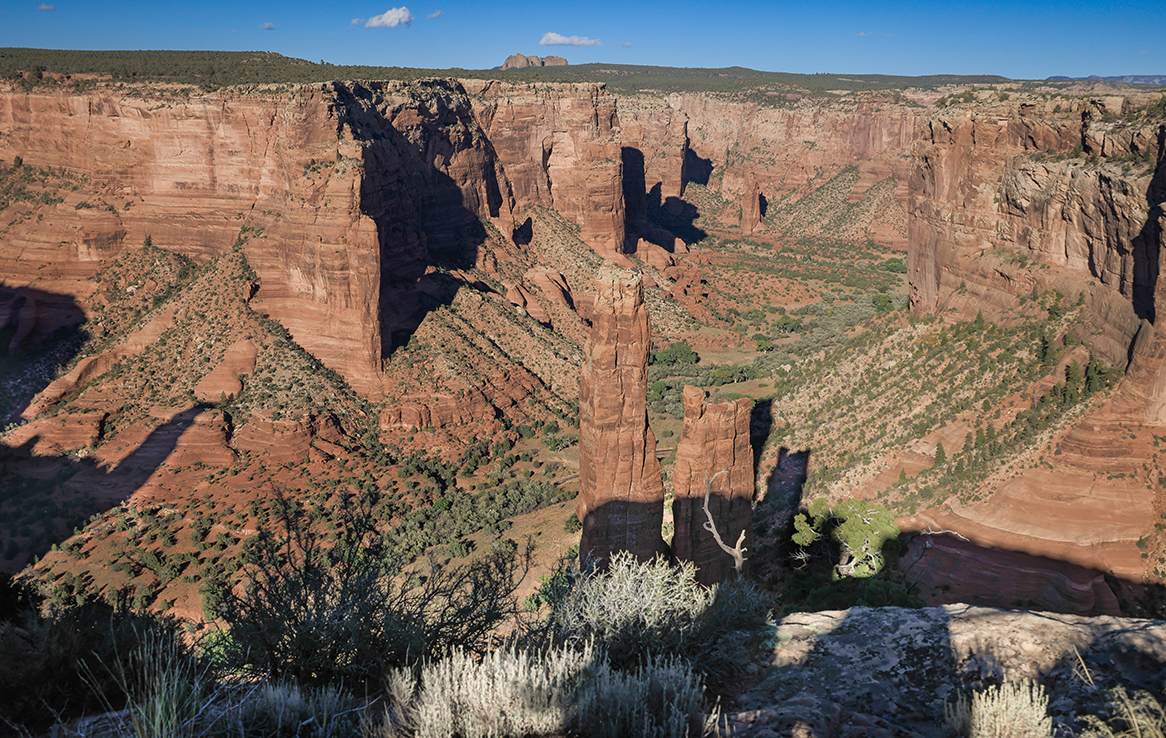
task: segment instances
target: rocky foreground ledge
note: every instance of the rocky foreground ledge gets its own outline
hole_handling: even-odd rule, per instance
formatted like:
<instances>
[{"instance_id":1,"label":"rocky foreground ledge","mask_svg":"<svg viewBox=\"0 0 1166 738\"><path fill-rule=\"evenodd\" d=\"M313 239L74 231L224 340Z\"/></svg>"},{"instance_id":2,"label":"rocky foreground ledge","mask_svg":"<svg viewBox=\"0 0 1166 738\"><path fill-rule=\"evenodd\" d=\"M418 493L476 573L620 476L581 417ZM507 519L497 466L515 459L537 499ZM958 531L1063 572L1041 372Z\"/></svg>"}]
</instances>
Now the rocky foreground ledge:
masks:
<instances>
[{"instance_id":1,"label":"rocky foreground ledge","mask_svg":"<svg viewBox=\"0 0 1166 738\"><path fill-rule=\"evenodd\" d=\"M999 682L1031 678L1044 685L1054 726L1075 726L1075 715L1104 715L1107 708L1106 691L1115 686L1149 691L1161 700L1166 683L1166 621L1127 618L1075 616L1041 612L1008 611L957 604L925 609L869 608L794 614L779 620L758 665L748 667L761 680L740 695L737 709L722 717L722 735L747 736L881 737L886 736L935 737L943 735L944 705L963 691L978 690Z\"/></svg>"}]
</instances>

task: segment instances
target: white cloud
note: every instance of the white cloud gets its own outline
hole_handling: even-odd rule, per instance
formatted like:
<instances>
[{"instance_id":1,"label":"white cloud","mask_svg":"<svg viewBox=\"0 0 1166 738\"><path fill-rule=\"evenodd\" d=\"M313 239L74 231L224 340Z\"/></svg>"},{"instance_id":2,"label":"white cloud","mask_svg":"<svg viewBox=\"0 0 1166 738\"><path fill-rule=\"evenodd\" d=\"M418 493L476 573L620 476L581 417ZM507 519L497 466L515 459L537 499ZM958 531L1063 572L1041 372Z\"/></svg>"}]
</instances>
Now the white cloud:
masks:
<instances>
[{"instance_id":1,"label":"white cloud","mask_svg":"<svg viewBox=\"0 0 1166 738\"><path fill-rule=\"evenodd\" d=\"M267 22L260 25L260 29L268 31L276 30L276 24L269 22Z\"/></svg>"},{"instance_id":2,"label":"white cloud","mask_svg":"<svg viewBox=\"0 0 1166 738\"><path fill-rule=\"evenodd\" d=\"M365 24L365 28L386 27L396 27L399 25L403 25L407 26L412 24L414 17L406 7L403 6L399 8L391 8L383 14L376 16L370 17Z\"/></svg>"},{"instance_id":3,"label":"white cloud","mask_svg":"<svg viewBox=\"0 0 1166 738\"><path fill-rule=\"evenodd\" d=\"M632 42L624 42L619 45L620 48L630 48L632 44L630 43Z\"/></svg>"},{"instance_id":4,"label":"white cloud","mask_svg":"<svg viewBox=\"0 0 1166 738\"><path fill-rule=\"evenodd\" d=\"M52 11L56 8L52 5L42 3L37 9L43 11Z\"/></svg>"},{"instance_id":5,"label":"white cloud","mask_svg":"<svg viewBox=\"0 0 1166 738\"><path fill-rule=\"evenodd\" d=\"M853 36L862 37L869 36L873 35L873 33L868 31L869 32L863 32L852 34Z\"/></svg>"},{"instance_id":6,"label":"white cloud","mask_svg":"<svg viewBox=\"0 0 1166 738\"><path fill-rule=\"evenodd\" d=\"M544 46L562 45L565 46L603 46L602 41L598 39L593 39L583 36L564 36L558 33L548 32L540 40L539 45Z\"/></svg>"},{"instance_id":7,"label":"white cloud","mask_svg":"<svg viewBox=\"0 0 1166 738\"><path fill-rule=\"evenodd\" d=\"M229 32L232 34L238 34L238 30L236 29L234 29Z\"/></svg>"},{"instance_id":8,"label":"white cloud","mask_svg":"<svg viewBox=\"0 0 1166 738\"><path fill-rule=\"evenodd\" d=\"M1147 50L1143 50L1139 52L1138 53L1139 56L1144 55L1147 53Z\"/></svg>"},{"instance_id":9,"label":"white cloud","mask_svg":"<svg viewBox=\"0 0 1166 738\"><path fill-rule=\"evenodd\" d=\"M435 18L440 17L444 15L444 11L442 10L437 10L436 12L432 13L427 16L429 18Z\"/></svg>"},{"instance_id":10,"label":"white cloud","mask_svg":"<svg viewBox=\"0 0 1166 738\"><path fill-rule=\"evenodd\" d=\"M355 27L365 22L365 19L361 18L353 18L350 24L350 27Z\"/></svg>"}]
</instances>

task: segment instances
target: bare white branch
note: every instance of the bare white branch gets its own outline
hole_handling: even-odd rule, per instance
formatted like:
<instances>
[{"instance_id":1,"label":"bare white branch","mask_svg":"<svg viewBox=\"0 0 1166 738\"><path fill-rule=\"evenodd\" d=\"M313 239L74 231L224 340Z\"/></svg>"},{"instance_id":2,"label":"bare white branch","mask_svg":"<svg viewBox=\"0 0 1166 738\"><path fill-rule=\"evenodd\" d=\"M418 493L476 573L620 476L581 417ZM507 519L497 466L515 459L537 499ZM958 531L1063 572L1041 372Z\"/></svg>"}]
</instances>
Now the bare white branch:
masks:
<instances>
[{"instance_id":1,"label":"bare white branch","mask_svg":"<svg viewBox=\"0 0 1166 738\"><path fill-rule=\"evenodd\" d=\"M712 533L715 541L722 550L733 558L735 570L739 579L743 573L743 565L745 560L744 553L747 549L742 546L747 532L743 529L740 534L735 547L731 548L724 543L717 529L709 508L709 503L712 483L719 476L730 471L726 469L718 472L709 478L706 471L706 492L704 497L703 508L707 521L704 525L704 529Z\"/></svg>"},{"instance_id":2,"label":"bare white branch","mask_svg":"<svg viewBox=\"0 0 1166 738\"><path fill-rule=\"evenodd\" d=\"M955 531L951 530L946 530L932 531L929 526L927 530L919 531L920 534L927 535L943 535L945 534L954 536L968 543L969 539Z\"/></svg>"}]
</instances>

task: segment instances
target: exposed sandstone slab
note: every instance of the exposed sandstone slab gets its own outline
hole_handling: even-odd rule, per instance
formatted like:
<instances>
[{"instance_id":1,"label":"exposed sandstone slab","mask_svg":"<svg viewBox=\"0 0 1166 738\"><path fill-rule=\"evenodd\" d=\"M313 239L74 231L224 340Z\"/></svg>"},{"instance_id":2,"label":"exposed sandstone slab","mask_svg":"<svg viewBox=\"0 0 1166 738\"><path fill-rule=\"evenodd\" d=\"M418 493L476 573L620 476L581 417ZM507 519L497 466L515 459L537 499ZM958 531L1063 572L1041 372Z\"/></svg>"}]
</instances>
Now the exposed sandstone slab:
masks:
<instances>
[{"instance_id":1,"label":"exposed sandstone slab","mask_svg":"<svg viewBox=\"0 0 1166 738\"><path fill-rule=\"evenodd\" d=\"M242 340L232 345L218 366L203 378L194 389L195 397L204 402L233 401L242 390L242 377L254 371L258 349L251 340Z\"/></svg>"},{"instance_id":2,"label":"exposed sandstone slab","mask_svg":"<svg viewBox=\"0 0 1166 738\"><path fill-rule=\"evenodd\" d=\"M54 455L86 448L98 441L101 437L103 425L108 415L103 412L85 412L83 413L64 413L35 420L25 424L14 430L6 437L5 444L12 447L22 446L32 442L31 451L39 455Z\"/></svg>"},{"instance_id":3,"label":"exposed sandstone slab","mask_svg":"<svg viewBox=\"0 0 1166 738\"><path fill-rule=\"evenodd\" d=\"M1166 622L1112 617L1084 617L1043 612L1011 611L956 604L916 610L856 607L849 610L794 614L783 618L775 628L762 664L764 680L740 696L741 710L727 714L732 736L808 735L859 738L939 738L946 704L955 700L958 694L1005 680L1039 679L1050 698L1049 713L1054 722L1073 726L1074 715L1096 714L1105 707L1105 690L1117 683L1132 689L1160 690L1160 672L1166 664ZM1094 683L1082 679L1081 663L1088 669Z\"/></svg>"}]
</instances>

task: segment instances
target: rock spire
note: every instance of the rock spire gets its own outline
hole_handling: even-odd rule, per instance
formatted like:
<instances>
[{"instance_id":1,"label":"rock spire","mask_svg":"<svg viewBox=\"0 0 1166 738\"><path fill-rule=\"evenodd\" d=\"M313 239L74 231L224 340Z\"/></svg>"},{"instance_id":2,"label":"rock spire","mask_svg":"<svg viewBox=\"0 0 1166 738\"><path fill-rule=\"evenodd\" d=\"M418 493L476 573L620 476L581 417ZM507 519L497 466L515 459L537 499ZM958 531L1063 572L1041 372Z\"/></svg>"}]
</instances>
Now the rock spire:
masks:
<instances>
[{"instance_id":1,"label":"rock spire","mask_svg":"<svg viewBox=\"0 0 1166 738\"><path fill-rule=\"evenodd\" d=\"M705 525L708 519L703 509L706 484L711 484L709 508L723 542L730 547L735 546L741 533L746 532L743 544L747 549L752 543L751 506L755 478L750 433L751 402L746 398L719 403L706 403L704 390L688 385L683 392L684 418L673 477L675 496L673 507L675 530L672 548L676 560L693 562L698 568L698 580L705 584L721 583L735 575L733 558L723 551Z\"/></svg>"},{"instance_id":2,"label":"rock spire","mask_svg":"<svg viewBox=\"0 0 1166 738\"><path fill-rule=\"evenodd\" d=\"M615 551L627 550L642 561L667 550L661 536L664 493L661 468L656 456L656 440L647 420L646 382L650 339L647 309L643 300L643 284L641 275L608 265L600 269L596 281L597 290L590 316L593 325L586 344L580 387L580 465L578 515L583 525L580 555L603 562Z\"/></svg>"}]
</instances>

